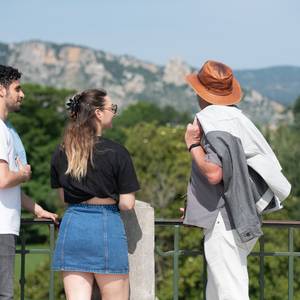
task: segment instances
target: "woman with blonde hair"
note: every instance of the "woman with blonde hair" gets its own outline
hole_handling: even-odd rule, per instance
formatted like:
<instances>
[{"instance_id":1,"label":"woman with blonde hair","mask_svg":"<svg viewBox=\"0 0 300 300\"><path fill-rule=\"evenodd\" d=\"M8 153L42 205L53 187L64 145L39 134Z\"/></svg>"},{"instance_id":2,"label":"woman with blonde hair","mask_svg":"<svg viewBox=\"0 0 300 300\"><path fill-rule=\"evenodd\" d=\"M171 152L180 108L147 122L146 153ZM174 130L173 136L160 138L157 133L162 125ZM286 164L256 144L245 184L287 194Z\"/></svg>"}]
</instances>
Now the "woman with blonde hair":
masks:
<instances>
[{"instance_id":1,"label":"woman with blonde hair","mask_svg":"<svg viewBox=\"0 0 300 300\"><path fill-rule=\"evenodd\" d=\"M67 104L70 114L70 118L66 127L62 143L56 148L51 161L51 188L57 188L60 196L68 205L62 220L53 258L52 268L57 271L61 271L67 300L91 300L93 282L95 280L100 289L102 300L127 300L129 292L127 239L125 233L124 226L120 217L120 210L128 210L133 208L135 203L135 192L139 189L139 185L131 158L126 148L117 143L102 137L103 130L112 127L112 120L117 111L117 106L112 103L105 90L95 89L89 89L72 97Z\"/></svg>"}]
</instances>

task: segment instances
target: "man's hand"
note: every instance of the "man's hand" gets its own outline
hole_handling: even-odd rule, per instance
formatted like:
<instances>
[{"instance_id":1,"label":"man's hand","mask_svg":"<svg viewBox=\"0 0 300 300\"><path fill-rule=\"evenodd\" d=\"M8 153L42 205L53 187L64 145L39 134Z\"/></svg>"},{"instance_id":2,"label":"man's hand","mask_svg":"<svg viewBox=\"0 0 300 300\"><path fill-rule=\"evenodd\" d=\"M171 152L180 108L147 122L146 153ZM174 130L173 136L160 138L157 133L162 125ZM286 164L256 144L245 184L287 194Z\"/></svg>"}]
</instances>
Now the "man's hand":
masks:
<instances>
[{"instance_id":1,"label":"man's hand","mask_svg":"<svg viewBox=\"0 0 300 300\"><path fill-rule=\"evenodd\" d=\"M185 208L182 207L180 208L179 209L182 214L180 218L181 219L183 219L185 215Z\"/></svg>"},{"instance_id":2,"label":"man's hand","mask_svg":"<svg viewBox=\"0 0 300 300\"><path fill-rule=\"evenodd\" d=\"M44 209L38 204L36 203L28 196L22 191L21 194L21 204L23 208L32 213L38 218L52 219L55 224L58 224L58 215L54 213L52 213Z\"/></svg>"},{"instance_id":3,"label":"man's hand","mask_svg":"<svg viewBox=\"0 0 300 300\"><path fill-rule=\"evenodd\" d=\"M25 165L23 165L19 157L17 157L16 160L16 162L18 166L19 171L23 179L23 182L25 182L29 180L30 180L31 176L31 166L29 164Z\"/></svg>"},{"instance_id":4,"label":"man's hand","mask_svg":"<svg viewBox=\"0 0 300 300\"><path fill-rule=\"evenodd\" d=\"M52 213L48 211L43 209L42 207L38 206L39 207L35 210L35 214L37 218L51 219L55 224L58 224L58 215L54 213Z\"/></svg>"},{"instance_id":5,"label":"man's hand","mask_svg":"<svg viewBox=\"0 0 300 300\"><path fill-rule=\"evenodd\" d=\"M188 149L192 144L199 143L202 137L203 133L203 131L197 119L197 117L195 117L195 118L192 125L190 122L187 126L186 132L185 135L185 141Z\"/></svg>"}]
</instances>

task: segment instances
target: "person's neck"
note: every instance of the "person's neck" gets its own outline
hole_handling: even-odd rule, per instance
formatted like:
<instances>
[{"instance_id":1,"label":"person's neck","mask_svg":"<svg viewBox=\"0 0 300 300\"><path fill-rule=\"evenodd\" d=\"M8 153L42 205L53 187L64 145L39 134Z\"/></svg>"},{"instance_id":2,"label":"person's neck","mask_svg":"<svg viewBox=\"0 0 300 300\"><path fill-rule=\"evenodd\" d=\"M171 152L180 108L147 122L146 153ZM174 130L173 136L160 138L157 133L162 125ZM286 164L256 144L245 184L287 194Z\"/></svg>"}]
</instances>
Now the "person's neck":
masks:
<instances>
[{"instance_id":1,"label":"person's neck","mask_svg":"<svg viewBox=\"0 0 300 300\"><path fill-rule=\"evenodd\" d=\"M98 136L102 136L102 128L100 127L98 127L96 135Z\"/></svg>"},{"instance_id":2,"label":"person's neck","mask_svg":"<svg viewBox=\"0 0 300 300\"><path fill-rule=\"evenodd\" d=\"M201 99L200 103L199 104L199 105L201 109L202 110L206 108L206 107L211 105L211 103L209 103Z\"/></svg>"}]
</instances>

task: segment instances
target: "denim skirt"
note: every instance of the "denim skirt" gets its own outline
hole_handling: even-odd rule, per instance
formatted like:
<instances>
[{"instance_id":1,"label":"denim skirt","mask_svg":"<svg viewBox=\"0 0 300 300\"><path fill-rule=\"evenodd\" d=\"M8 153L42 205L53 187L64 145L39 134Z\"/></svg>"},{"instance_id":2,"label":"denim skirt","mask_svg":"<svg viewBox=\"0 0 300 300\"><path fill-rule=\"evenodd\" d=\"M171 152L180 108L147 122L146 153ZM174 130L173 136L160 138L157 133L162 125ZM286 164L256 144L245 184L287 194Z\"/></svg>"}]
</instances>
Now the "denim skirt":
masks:
<instances>
[{"instance_id":1,"label":"denim skirt","mask_svg":"<svg viewBox=\"0 0 300 300\"><path fill-rule=\"evenodd\" d=\"M56 271L64 271L87 272L103 274L128 274L128 253L127 240L122 219L117 205L100 205L78 204L72 204L68 206L61 223L52 262L52 269Z\"/></svg>"}]
</instances>

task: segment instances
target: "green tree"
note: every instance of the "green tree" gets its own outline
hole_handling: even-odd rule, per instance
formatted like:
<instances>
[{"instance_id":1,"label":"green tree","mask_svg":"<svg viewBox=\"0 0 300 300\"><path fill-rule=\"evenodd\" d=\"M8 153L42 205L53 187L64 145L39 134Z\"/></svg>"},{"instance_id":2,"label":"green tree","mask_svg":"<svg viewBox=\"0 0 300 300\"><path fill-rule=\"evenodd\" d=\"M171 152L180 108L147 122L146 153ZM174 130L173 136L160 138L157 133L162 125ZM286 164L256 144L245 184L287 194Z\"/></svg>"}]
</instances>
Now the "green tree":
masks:
<instances>
[{"instance_id":1,"label":"green tree","mask_svg":"<svg viewBox=\"0 0 300 300\"><path fill-rule=\"evenodd\" d=\"M29 164L32 166L32 179L24 185L25 191L34 199L49 209L54 210L57 206L57 197L50 188L49 176L50 164L50 159L52 154L62 135L62 129L65 122L64 106L65 98L74 92L67 90L58 90L53 88L26 84L28 85L24 85L25 97L21 112L12 114L10 120L21 137L26 149Z\"/></svg>"},{"instance_id":2,"label":"green tree","mask_svg":"<svg viewBox=\"0 0 300 300\"><path fill-rule=\"evenodd\" d=\"M26 149L28 162L32 168L32 179L22 186L26 193L45 208L55 212L60 205L56 193L50 187L50 162L51 156L62 135L62 129L65 122L64 106L65 98L74 93L73 91L56 89L37 85L27 84L23 86L25 94L24 102L22 106L21 112L10 115L10 121L16 129L20 136ZM45 241L48 237L47 230L42 226L32 226L26 232L26 240L31 243L40 243ZM25 212L22 216L32 216Z\"/></svg>"},{"instance_id":3,"label":"green tree","mask_svg":"<svg viewBox=\"0 0 300 300\"><path fill-rule=\"evenodd\" d=\"M298 130L300 127L300 95L296 100L293 107L294 121L295 126Z\"/></svg>"},{"instance_id":4,"label":"green tree","mask_svg":"<svg viewBox=\"0 0 300 300\"><path fill-rule=\"evenodd\" d=\"M184 197L186 190L186 185L189 175L189 162L190 158L183 141L184 129L182 126L170 127L172 126L159 126L155 123L140 123L134 127L127 130L126 133L127 137L125 145L129 150L132 155L137 172L141 185L141 190L138 194L138 198L142 200L150 203L156 208L158 208L157 213L161 216L167 216L169 210L167 206L172 205L176 199ZM164 210L161 208L167 208Z\"/></svg>"},{"instance_id":5,"label":"green tree","mask_svg":"<svg viewBox=\"0 0 300 300\"><path fill-rule=\"evenodd\" d=\"M125 143L126 137L125 129L133 127L140 123L150 123L154 122L158 125L166 125L168 124L174 126L181 124L186 124L190 121L191 117L189 113L185 112L180 112L176 111L173 107L167 106L160 108L156 105L152 103L148 102L137 102L137 103L130 105L123 110L120 115L115 118L113 124L113 128L105 132L105 136L120 142L121 143Z\"/></svg>"},{"instance_id":6,"label":"green tree","mask_svg":"<svg viewBox=\"0 0 300 300\"><path fill-rule=\"evenodd\" d=\"M49 289L50 271L49 273L50 265L50 259L46 259L41 262L37 269L26 277L25 294L25 299L38 300L44 300L49 299ZM54 296L56 300L62 300L66 299L65 297L62 280L60 274L56 272L55 274L54 287ZM20 292L19 283L16 283L14 289L15 299L20 299Z\"/></svg>"}]
</instances>

